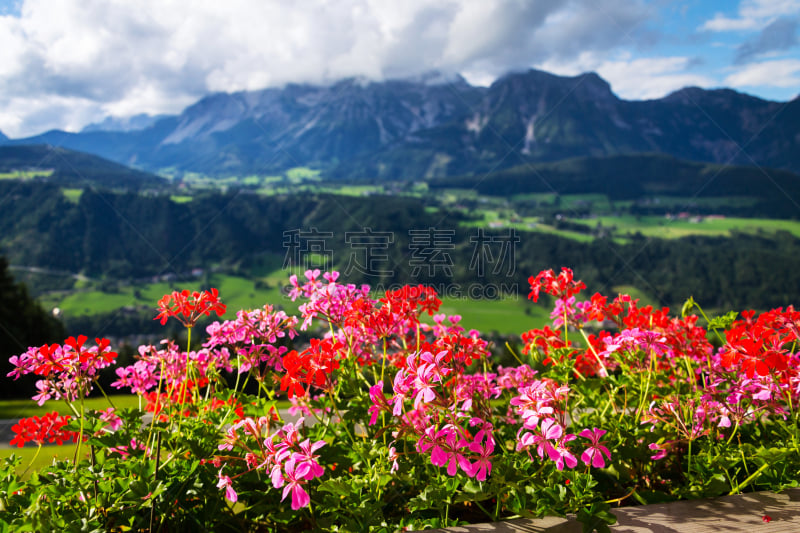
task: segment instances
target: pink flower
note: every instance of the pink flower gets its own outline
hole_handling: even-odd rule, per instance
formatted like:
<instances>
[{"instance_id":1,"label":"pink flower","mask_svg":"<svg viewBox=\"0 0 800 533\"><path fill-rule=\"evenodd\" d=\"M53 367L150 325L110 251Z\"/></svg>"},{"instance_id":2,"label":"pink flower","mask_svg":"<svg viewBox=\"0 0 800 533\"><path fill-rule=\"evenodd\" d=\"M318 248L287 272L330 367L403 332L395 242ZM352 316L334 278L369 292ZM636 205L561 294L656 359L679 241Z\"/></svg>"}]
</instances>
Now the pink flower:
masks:
<instances>
[{"instance_id":1,"label":"pink flower","mask_svg":"<svg viewBox=\"0 0 800 533\"><path fill-rule=\"evenodd\" d=\"M100 412L100 419L104 421L108 424L108 429L113 432L123 425L123 420L119 416L115 414L115 410L113 407L109 407L109 408Z\"/></svg>"},{"instance_id":2,"label":"pink flower","mask_svg":"<svg viewBox=\"0 0 800 533\"><path fill-rule=\"evenodd\" d=\"M487 439L483 446L474 441L470 446L470 450L479 454L476 462L472 466L473 474L478 481L484 481L491 473L492 466L491 459L494 448L493 440Z\"/></svg>"},{"instance_id":3,"label":"pink flower","mask_svg":"<svg viewBox=\"0 0 800 533\"><path fill-rule=\"evenodd\" d=\"M306 480L310 480L316 477L321 477L324 473L324 468L318 464L317 459L320 456L314 454L315 451L326 445L325 441L321 440L311 444L310 440L308 438L299 445L301 452L294 453L292 457L300 464L306 464L310 467L305 477Z\"/></svg>"},{"instance_id":4,"label":"pink flower","mask_svg":"<svg viewBox=\"0 0 800 533\"><path fill-rule=\"evenodd\" d=\"M389 450L388 460L392 461L392 465L390 469L391 472L396 472L399 470L398 457L399 457L396 451L395 447L390 447Z\"/></svg>"},{"instance_id":5,"label":"pink flower","mask_svg":"<svg viewBox=\"0 0 800 533\"><path fill-rule=\"evenodd\" d=\"M589 439L592 444L581 454L581 460L587 465L591 465L596 468L603 468L605 464L603 457L604 453L607 459L611 459L610 453L608 449L600 439L607 431L596 427L591 430L585 429L579 433L579 436Z\"/></svg>"},{"instance_id":6,"label":"pink flower","mask_svg":"<svg viewBox=\"0 0 800 533\"><path fill-rule=\"evenodd\" d=\"M238 496L232 486L232 481L230 477L226 475L223 477L221 469L218 474L219 482L218 480L217 488L221 489L225 488L225 496L230 502L234 503L238 501Z\"/></svg>"},{"instance_id":7,"label":"pink flower","mask_svg":"<svg viewBox=\"0 0 800 533\"><path fill-rule=\"evenodd\" d=\"M288 460L284 466L284 472L285 479L288 483L284 487L281 500L282 502L291 491L292 501L291 508L295 510L308 506L310 502L310 497L307 492L303 489L302 485L310 468L307 463L297 465L294 456Z\"/></svg>"},{"instance_id":8,"label":"pink flower","mask_svg":"<svg viewBox=\"0 0 800 533\"><path fill-rule=\"evenodd\" d=\"M563 428L552 418L543 421L539 430L534 433L527 432L523 434L518 443L517 448L518 451L528 447L537 446L537 454L543 459L546 452L549 457L551 454L552 444L548 441L560 439L563 433Z\"/></svg>"},{"instance_id":9,"label":"pink flower","mask_svg":"<svg viewBox=\"0 0 800 533\"><path fill-rule=\"evenodd\" d=\"M561 471L564 467L573 468L577 465L577 459L565 446L566 443L577 438L574 434L566 434L561 440L557 442L555 446L549 446L547 449L548 455L556 464L557 469Z\"/></svg>"},{"instance_id":10,"label":"pink flower","mask_svg":"<svg viewBox=\"0 0 800 533\"><path fill-rule=\"evenodd\" d=\"M650 450L655 450L658 452L650 458L653 460L658 460L662 459L667 456L667 450L665 446L657 443L652 443L648 445Z\"/></svg>"},{"instance_id":11,"label":"pink flower","mask_svg":"<svg viewBox=\"0 0 800 533\"><path fill-rule=\"evenodd\" d=\"M371 400L373 404L368 408L368 412L370 415L369 425L374 425L377 421L378 416L382 410L389 412L392 410L383 392L383 381L379 380L376 384L370 387L369 394Z\"/></svg>"}]
</instances>

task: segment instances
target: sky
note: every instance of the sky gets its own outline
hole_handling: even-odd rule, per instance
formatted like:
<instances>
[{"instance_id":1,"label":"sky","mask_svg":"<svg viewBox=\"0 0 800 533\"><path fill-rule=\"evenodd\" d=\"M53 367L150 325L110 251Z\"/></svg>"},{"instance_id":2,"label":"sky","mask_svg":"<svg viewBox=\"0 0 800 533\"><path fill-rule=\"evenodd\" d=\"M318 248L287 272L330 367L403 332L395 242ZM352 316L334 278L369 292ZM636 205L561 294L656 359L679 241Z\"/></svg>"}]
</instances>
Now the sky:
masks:
<instances>
[{"instance_id":1,"label":"sky","mask_svg":"<svg viewBox=\"0 0 800 533\"><path fill-rule=\"evenodd\" d=\"M375 80L408 77L436 69L448 74L459 73L474 85L488 85L507 72L535 68L566 76L593 70L608 81L619 98L634 100L659 98L688 85L709 88L728 87L769 100L787 101L800 94L800 0L215 0L0 0L0 132L15 139L54 129L74 131L108 116L127 117L138 114L176 114L208 93L279 87L291 82L328 83L353 75Z\"/></svg>"}]
</instances>

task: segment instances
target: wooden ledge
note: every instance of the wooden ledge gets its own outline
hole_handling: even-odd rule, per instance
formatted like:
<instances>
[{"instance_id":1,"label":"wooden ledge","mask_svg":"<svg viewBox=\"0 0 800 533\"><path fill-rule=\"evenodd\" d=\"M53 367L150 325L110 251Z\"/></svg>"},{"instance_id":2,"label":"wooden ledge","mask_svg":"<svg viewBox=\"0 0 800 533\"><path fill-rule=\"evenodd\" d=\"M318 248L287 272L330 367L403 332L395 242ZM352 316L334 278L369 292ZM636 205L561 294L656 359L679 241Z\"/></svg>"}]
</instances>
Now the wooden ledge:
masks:
<instances>
[{"instance_id":1,"label":"wooden ledge","mask_svg":"<svg viewBox=\"0 0 800 533\"><path fill-rule=\"evenodd\" d=\"M619 521L609 528L615 533L775 533L800 532L800 489L796 488L781 493L763 492L721 497L714 499L686 501L611 509ZM444 533L472 533L485 532L508 533L582 533L581 524L570 518L547 517L542 519L518 519L505 522L478 524L435 530ZM761 518L766 514L772 521L766 522Z\"/></svg>"}]
</instances>

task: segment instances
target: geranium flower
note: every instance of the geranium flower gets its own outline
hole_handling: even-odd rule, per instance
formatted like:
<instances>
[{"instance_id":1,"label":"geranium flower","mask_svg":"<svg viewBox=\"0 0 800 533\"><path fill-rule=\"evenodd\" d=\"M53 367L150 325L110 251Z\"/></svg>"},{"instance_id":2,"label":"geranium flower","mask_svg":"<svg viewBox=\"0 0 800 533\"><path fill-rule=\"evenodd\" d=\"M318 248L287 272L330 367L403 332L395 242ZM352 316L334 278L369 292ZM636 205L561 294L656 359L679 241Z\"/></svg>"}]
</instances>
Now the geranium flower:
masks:
<instances>
[{"instance_id":1,"label":"geranium flower","mask_svg":"<svg viewBox=\"0 0 800 533\"><path fill-rule=\"evenodd\" d=\"M238 496L232 486L232 481L230 477L226 475L222 476L222 470L220 470L218 474L218 481L217 488L221 489L225 488L225 496L230 502L234 503L238 501Z\"/></svg>"},{"instance_id":2,"label":"geranium flower","mask_svg":"<svg viewBox=\"0 0 800 533\"><path fill-rule=\"evenodd\" d=\"M574 468L577 464L577 459L565 446L566 443L577 438L574 434L566 434L554 445L546 446L547 453L551 460L555 462L556 466L559 471L563 470L565 466L569 468Z\"/></svg>"},{"instance_id":3,"label":"geranium flower","mask_svg":"<svg viewBox=\"0 0 800 533\"><path fill-rule=\"evenodd\" d=\"M187 328L192 328L202 315L209 316L212 311L221 316L226 312L226 306L219 300L217 288L212 288L208 291L192 292L188 290L178 291L165 295L158 303L159 314L153 320L159 320L164 326L170 317L176 318Z\"/></svg>"},{"instance_id":4,"label":"geranium flower","mask_svg":"<svg viewBox=\"0 0 800 533\"><path fill-rule=\"evenodd\" d=\"M41 417L35 416L22 419L10 429L16 434L9 444L22 447L28 442L35 442L39 447L47 441L61 445L66 441L71 440L76 443L78 439L78 433L73 431L63 429L70 419L67 415L59 415L56 411L45 414Z\"/></svg>"},{"instance_id":5,"label":"geranium flower","mask_svg":"<svg viewBox=\"0 0 800 533\"><path fill-rule=\"evenodd\" d=\"M594 428L591 430L585 429L579 433L579 436L589 439L592 444L581 454L581 459L587 466L591 464L594 468L603 468L605 465L603 454L610 460L611 456L608 449L600 439L607 431L599 428Z\"/></svg>"},{"instance_id":6,"label":"geranium flower","mask_svg":"<svg viewBox=\"0 0 800 533\"><path fill-rule=\"evenodd\" d=\"M310 502L310 497L303 487L307 474L311 467L306 463L302 463L298 465L294 458L290 458L284 466L284 475L286 483L283 490L281 501L285 499L290 492L292 496L291 508L295 510L308 506Z\"/></svg>"}]
</instances>

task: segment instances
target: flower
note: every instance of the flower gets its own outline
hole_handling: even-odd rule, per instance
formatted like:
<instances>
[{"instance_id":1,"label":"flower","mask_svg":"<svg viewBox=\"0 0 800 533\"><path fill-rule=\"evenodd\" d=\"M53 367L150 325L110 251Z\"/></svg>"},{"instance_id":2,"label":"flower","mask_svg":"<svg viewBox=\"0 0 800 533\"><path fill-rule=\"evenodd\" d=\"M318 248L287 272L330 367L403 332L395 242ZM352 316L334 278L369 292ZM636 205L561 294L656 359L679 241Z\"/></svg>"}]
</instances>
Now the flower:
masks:
<instances>
[{"instance_id":1,"label":"flower","mask_svg":"<svg viewBox=\"0 0 800 533\"><path fill-rule=\"evenodd\" d=\"M230 477L226 475L222 476L222 470L220 470L218 474L218 479L217 488L221 489L225 488L225 495L226 499L233 503L237 502L238 496L232 486L232 481Z\"/></svg>"},{"instance_id":2,"label":"flower","mask_svg":"<svg viewBox=\"0 0 800 533\"><path fill-rule=\"evenodd\" d=\"M123 424L122 418L117 415L113 407L110 407L100 412L100 419L107 423L107 427L109 431L113 432L120 428Z\"/></svg>"},{"instance_id":3,"label":"flower","mask_svg":"<svg viewBox=\"0 0 800 533\"><path fill-rule=\"evenodd\" d=\"M306 476L311 468L308 463L301 463L298 465L296 459L293 457L288 460L284 466L284 477L287 482L283 490L281 501L283 501L290 492L292 496L292 502L291 506L294 511L307 506L310 504L310 497L302 486L306 480Z\"/></svg>"},{"instance_id":4,"label":"flower","mask_svg":"<svg viewBox=\"0 0 800 533\"><path fill-rule=\"evenodd\" d=\"M573 296L586 288L585 284L581 281L574 281L573 276L573 271L568 268L563 268L557 277L552 270L541 271L536 277L531 276L528 281L531 286L531 291L528 298L535 302L538 301L539 294L542 290L546 293L555 296L559 299L565 300Z\"/></svg>"},{"instance_id":5,"label":"flower","mask_svg":"<svg viewBox=\"0 0 800 533\"><path fill-rule=\"evenodd\" d=\"M16 367L7 375L16 379L27 374L34 374L43 378L36 383L38 392L33 398L40 406L50 399L65 399L71 402L87 395L91 390L100 370L110 365L118 354L110 350L110 340L95 338L96 346L84 348L88 337L81 335L76 338L71 336L65 340L63 345L56 344L33 347L21 355L11 357L10 362Z\"/></svg>"},{"instance_id":6,"label":"flower","mask_svg":"<svg viewBox=\"0 0 800 533\"><path fill-rule=\"evenodd\" d=\"M217 288L211 288L210 291L192 292L185 290L179 292L175 291L171 294L164 295L158 303L159 314L153 320L159 320L164 326L170 317L176 317L186 328L193 328L201 315L209 316L212 311L221 316L226 312L226 306L219 300Z\"/></svg>"},{"instance_id":7,"label":"flower","mask_svg":"<svg viewBox=\"0 0 800 533\"><path fill-rule=\"evenodd\" d=\"M78 437L78 433L73 431L63 429L71 418L66 415L59 415L56 411L45 414L41 417L35 416L22 419L10 429L17 435L10 441L11 445L22 447L28 442L35 442L39 447L46 441L60 445L69 440L77 443Z\"/></svg>"},{"instance_id":8,"label":"flower","mask_svg":"<svg viewBox=\"0 0 800 533\"><path fill-rule=\"evenodd\" d=\"M768 523L773 519L768 515L766 514L762 516L762 521L766 523Z\"/></svg>"},{"instance_id":9,"label":"flower","mask_svg":"<svg viewBox=\"0 0 800 533\"><path fill-rule=\"evenodd\" d=\"M286 390L290 398L296 395L301 396L305 394L305 390L301 383L305 383L321 388L327 388L330 384L330 374L339 367L339 361L336 355L345 347L339 342L335 342L330 339L311 339L309 347L301 353L293 350L283 357L283 365L286 370L286 375L281 378L281 390Z\"/></svg>"},{"instance_id":10,"label":"flower","mask_svg":"<svg viewBox=\"0 0 800 533\"><path fill-rule=\"evenodd\" d=\"M591 430L585 429L579 433L579 436L589 439L592 444L581 454L581 460L588 466L590 464L596 468L603 468L605 464L603 457L604 454L610 461L611 457L608 448L604 446L605 443L599 440L606 432L606 430L594 428Z\"/></svg>"}]
</instances>

